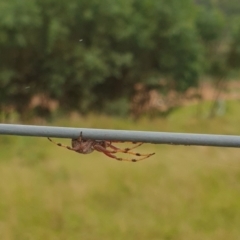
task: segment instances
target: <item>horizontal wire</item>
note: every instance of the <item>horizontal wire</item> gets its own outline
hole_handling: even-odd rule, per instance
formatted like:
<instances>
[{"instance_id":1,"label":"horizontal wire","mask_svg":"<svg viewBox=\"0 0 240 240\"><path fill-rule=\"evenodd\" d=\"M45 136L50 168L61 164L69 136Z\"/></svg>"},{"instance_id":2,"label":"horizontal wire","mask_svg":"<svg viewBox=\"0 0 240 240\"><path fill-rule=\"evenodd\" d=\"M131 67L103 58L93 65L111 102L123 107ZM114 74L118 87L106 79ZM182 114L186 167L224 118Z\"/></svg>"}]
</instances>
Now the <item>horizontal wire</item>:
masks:
<instances>
[{"instance_id":1,"label":"horizontal wire","mask_svg":"<svg viewBox=\"0 0 240 240\"><path fill-rule=\"evenodd\" d=\"M226 147L240 147L240 136L228 135L204 134L179 133L169 132L140 131L122 130L97 129L87 128L75 128L63 127L41 126L29 125L7 124L0 124L0 134L3 135L33 136L38 137L42 137L71 138L78 138L81 131L84 139L105 140L127 141L134 142L145 142L159 144L187 145L211 146Z\"/></svg>"}]
</instances>

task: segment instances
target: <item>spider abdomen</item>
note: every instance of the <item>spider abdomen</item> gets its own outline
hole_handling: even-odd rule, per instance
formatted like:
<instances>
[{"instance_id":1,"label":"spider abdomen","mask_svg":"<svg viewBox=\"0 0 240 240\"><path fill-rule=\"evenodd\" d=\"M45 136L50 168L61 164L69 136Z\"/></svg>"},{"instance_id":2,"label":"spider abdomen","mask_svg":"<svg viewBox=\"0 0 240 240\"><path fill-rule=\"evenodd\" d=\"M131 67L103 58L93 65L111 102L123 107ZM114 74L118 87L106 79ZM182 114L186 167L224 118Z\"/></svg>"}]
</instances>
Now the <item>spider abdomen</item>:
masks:
<instances>
[{"instance_id":1,"label":"spider abdomen","mask_svg":"<svg viewBox=\"0 0 240 240\"><path fill-rule=\"evenodd\" d=\"M82 140L81 142L77 139L72 139L72 149L77 152L83 154L88 154L93 152L94 151L94 147L93 149L94 142L90 140Z\"/></svg>"}]
</instances>

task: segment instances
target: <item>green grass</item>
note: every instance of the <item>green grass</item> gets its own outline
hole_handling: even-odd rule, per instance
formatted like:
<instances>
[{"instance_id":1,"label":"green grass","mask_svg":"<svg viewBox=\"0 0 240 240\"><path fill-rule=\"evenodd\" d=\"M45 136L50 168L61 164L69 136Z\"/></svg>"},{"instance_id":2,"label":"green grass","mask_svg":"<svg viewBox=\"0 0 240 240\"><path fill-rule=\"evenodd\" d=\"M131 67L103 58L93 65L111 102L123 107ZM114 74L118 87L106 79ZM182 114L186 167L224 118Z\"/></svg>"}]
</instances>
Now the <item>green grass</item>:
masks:
<instances>
[{"instance_id":1,"label":"green grass","mask_svg":"<svg viewBox=\"0 0 240 240\"><path fill-rule=\"evenodd\" d=\"M158 145L145 144L138 150L144 152L156 152L155 156L139 163L117 162L99 153L93 153L89 155L82 155L57 147L44 138L0 136L0 150L0 239L10 240L29 240L42 239L49 240L82 239L86 240L105 239L162 239L171 240L200 239L239 239L240 233L240 166L239 149L204 147ZM53 122L48 125L67 126L143 130L235 134L240 134L240 115L238 102L228 102L226 115L214 119L200 118L195 118L196 106L192 106L176 110L166 119L142 119L138 122L127 119L110 118L106 116L71 117ZM206 102L202 107L203 113L210 106ZM59 140L67 145L70 140Z\"/></svg>"}]
</instances>

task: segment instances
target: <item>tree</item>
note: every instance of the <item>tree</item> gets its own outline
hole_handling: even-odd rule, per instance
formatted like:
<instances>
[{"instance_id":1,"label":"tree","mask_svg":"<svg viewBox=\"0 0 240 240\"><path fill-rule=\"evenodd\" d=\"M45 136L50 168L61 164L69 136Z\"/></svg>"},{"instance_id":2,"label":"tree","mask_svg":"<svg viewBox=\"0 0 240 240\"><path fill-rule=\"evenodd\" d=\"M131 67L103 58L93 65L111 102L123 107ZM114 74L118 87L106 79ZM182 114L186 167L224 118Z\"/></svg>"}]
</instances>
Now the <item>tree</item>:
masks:
<instances>
[{"instance_id":1,"label":"tree","mask_svg":"<svg viewBox=\"0 0 240 240\"><path fill-rule=\"evenodd\" d=\"M43 94L48 98L58 99L61 107L67 110L76 109L82 112L93 111L91 110L104 111L109 106L109 102L117 101L130 98L135 84L141 82L147 85L157 85L160 77L164 77L168 83L168 87L172 87L178 91L184 91L189 87L197 84L202 66L201 56L202 50L194 28L195 14L195 9L191 0L180 1L176 0L167 1L130 0L84 0L80 1L74 0L67 1L51 0L28 0L22 1L10 0L2 4L0 19L0 49L3 56L0 67L0 83L4 90L1 96L2 103L14 105L19 113L28 112L29 103L32 97L37 94Z\"/></svg>"}]
</instances>

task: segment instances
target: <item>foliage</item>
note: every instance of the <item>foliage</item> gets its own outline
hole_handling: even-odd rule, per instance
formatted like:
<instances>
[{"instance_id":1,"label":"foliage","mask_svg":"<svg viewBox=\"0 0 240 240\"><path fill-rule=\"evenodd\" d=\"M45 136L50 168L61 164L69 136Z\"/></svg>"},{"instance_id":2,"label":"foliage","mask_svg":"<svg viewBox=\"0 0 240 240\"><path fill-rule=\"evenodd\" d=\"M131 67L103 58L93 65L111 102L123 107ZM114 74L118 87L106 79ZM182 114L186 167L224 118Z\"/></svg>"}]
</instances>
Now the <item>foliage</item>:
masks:
<instances>
[{"instance_id":1,"label":"foliage","mask_svg":"<svg viewBox=\"0 0 240 240\"><path fill-rule=\"evenodd\" d=\"M216 9L220 10L226 14L227 16L231 17L238 16L240 12L240 8L239 1L237 0L195 0L196 3L207 8L213 10L211 9Z\"/></svg>"},{"instance_id":2,"label":"foliage","mask_svg":"<svg viewBox=\"0 0 240 240\"><path fill-rule=\"evenodd\" d=\"M0 15L0 48L2 57L0 63L1 103L12 105L22 114L28 110L29 103L32 97L40 93L49 98L57 99L62 107L67 110L77 109L83 112L94 110L102 111L110 102L122 98L129 99L132 93L134 84L141 82L148 84L157 83L160 76L174 83L176 89L184 90L197 83L201 68L199 46L193 26L194 16L194 6L190 0L179 1L172 0L167 3L163 1L131 0L102 1L90 0L77 1L73 0L67 1L47 0L27 0L21 1L11 0L6 2L1 2Z\"/></svg>"},{"instance_id":3,"label":"foliage","mask_svg":"<svg viewBox=\"0 0 240 240\"><path fill-rule=\"evenodd\" d=\"M37 95L45 96L46 102L53 99L58 101L61 108L67 111L76 109L82 113L93 111L119 113L113 107L114 103L122 108L126 106L126 111L134 91L134 86L138 83L142 83L148 86L158 86L159 91L165 92L172 89L183 92L192 86L198 86L199 77L204 73L203 66L209 72L213 67L216 60L220 59L218 53L213 60L213 48L223 41L224 21L224 15L220 10L214 9L210 11L197 6L190 0L153 1L143 0L105 0L101 1L93 0L71 1L55 0L11 0L0 3L0 49L1 53L0 66L0 99L1 103L0 110L10 106L23 116L29 114L32 98ZM166 87L160 86L159 79L164 79ZM43 107L48 107L46 103Z\"/></svg>"},{"instance_id":4,"label":"foliage","mask_svg":"<svg viewBox=\"0 0 240 240\"><path fill-rule=\"evenodd\" d=\"M225 57L223 51L221 50L222 44L226 42L225 29L225 20L224 16L222 12L216 9L210 10L206 8L200 8L197 16L196 23L196 27L201 41L204 47L204 53L205 71L209 74L213 76L218 76L222 74L220 70L221 66L222 66L222 62Z\"/></svg>"},{"instance_id":5,"label":"foliage","mask_svg":"<svg viewBox=\"0 0 240 240\"><path fill-rule=\"evenodd\" d=\"M235 23L234 28L231 45L228 57L228 64L229 64L231 68L238 70L240 66L240 26L239 21L236 21L236 25ZM240 18L236 19L237 20Z\"/></svg>"}]
</instances>

